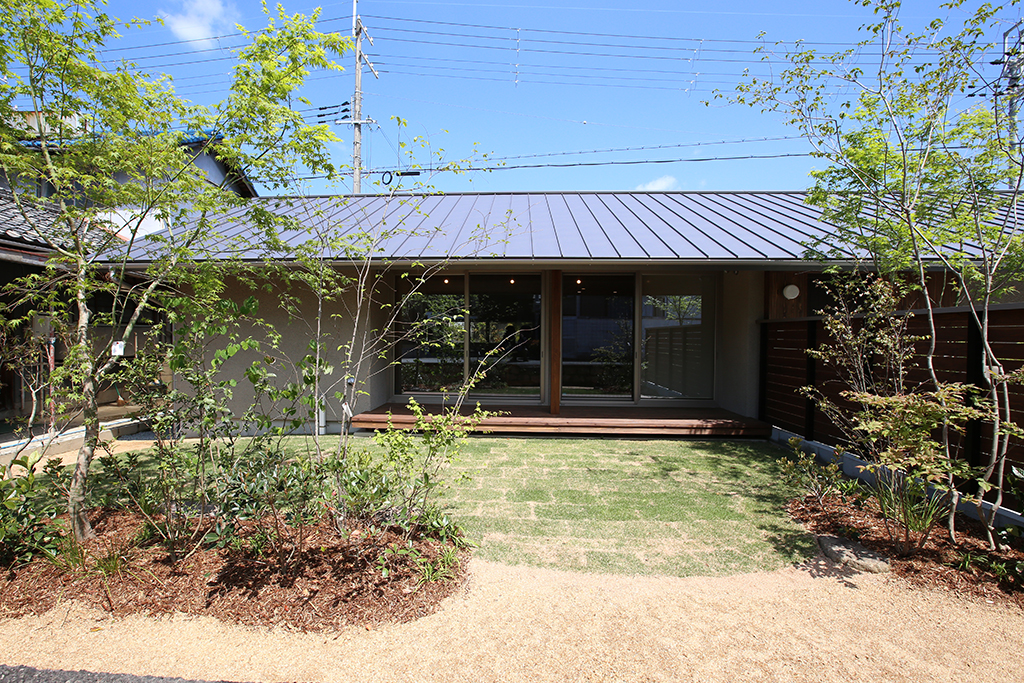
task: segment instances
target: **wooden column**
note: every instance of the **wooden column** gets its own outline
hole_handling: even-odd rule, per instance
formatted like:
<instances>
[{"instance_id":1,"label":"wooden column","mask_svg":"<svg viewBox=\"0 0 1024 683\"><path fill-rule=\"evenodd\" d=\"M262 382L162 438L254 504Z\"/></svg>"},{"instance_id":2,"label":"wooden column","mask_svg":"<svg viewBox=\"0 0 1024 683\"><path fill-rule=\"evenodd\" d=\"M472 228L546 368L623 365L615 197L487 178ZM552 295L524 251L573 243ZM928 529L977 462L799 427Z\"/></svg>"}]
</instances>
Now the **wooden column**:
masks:
<instances>
[{"instance_id":1,"label":"wooden column","mask_svg":"<svg viewBox=\"0 0 1024 683\"><path fill-rule=\"evenodd\" d=\"M808 441L816 441L815 428L815 420L817 408L814 401L809 397L805 399L805 415L804 438ZM817 330L819 324L818 320L808 320L807 325L807 335L805 349L818 349ZM808 354L806 364L806 386L817 386L816 379L817 360Z\"/></svg>"},{"instance_id":2,"label":"wooden column","mask_svg":"<svg viewBox=\"0 0 1024 683\"><path fill-rule=\"evenodd\" d=\"M561 370L562 350L562 310L562 271L549 271L549 285L548 290L550 298L548 310L549 360L549 366L550 414L555 415L560 415L560 400L562 388Z\"/></svg>"}]
</instances>

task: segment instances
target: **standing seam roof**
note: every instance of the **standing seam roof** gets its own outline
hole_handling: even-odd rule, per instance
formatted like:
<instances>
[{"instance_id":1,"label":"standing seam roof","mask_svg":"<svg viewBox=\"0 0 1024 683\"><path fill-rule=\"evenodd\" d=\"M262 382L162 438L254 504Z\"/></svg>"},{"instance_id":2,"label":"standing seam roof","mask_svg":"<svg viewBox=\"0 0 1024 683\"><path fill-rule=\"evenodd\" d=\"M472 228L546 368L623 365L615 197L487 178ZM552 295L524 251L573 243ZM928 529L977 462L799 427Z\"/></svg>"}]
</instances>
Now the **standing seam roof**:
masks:
<instances>
[{"instance_id":1,"label":"standing seam roof","mask_svg":"<svg viewBox=\"0 0 1024 683\"><path fill-rule=\"evenodd\" d=\"M367 231L378 236L380 252L372 256L387 259L542 259L666 261L807 260L809 243L834 234L834 227L820 220L820 209L803 204L805 193L751 192L569 192L565 193L467 193L440 195L297 197L265 197L248 200L251 204L296 221L298 228L282 232L281 239L293 247L309 238L309 228L323 229L323 221L330 221L337 236L353 235ZM224 243L209 242L214 258L230 256L255 260L263 256L243 207L217 219ZM148 260L144 243L133 249L134 260Z\"/></svg>"}]
</instances>

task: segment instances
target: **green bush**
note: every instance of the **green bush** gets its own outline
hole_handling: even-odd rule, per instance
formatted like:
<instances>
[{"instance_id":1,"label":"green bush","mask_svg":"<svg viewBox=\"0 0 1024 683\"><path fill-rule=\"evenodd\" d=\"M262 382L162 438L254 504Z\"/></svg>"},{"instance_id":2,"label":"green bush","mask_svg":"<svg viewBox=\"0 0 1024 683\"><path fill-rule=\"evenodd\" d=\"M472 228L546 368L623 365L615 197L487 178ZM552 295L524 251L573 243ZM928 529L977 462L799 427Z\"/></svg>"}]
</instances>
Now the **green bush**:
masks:
<instances>
[{"instance_id":1,"label":"green bush","mask_svg":"<svg viewBox=\"0 0 1024 683\"><path fill-rule=\"evenodd\" d=\"M396 485L399 479L391 474L384 464L375 460L367 450L357 450L344 459L333 459L327 462L335 486L332 507L339 529L344 529L353 524L372 526L385 525L398 516L396 502L400 497L400 487Z\"/></svg>"},{"instance_id":2,"label":"green bush","mask_svg":"<svg viewBox=\"0 0 1024 683\"><path fill-rule=\"evenodd\" d=\"M823 507L825 500L831 496L855 494L857 485L855 481L846 479L837 463L833 462L822 464L818 463L814 455L806 452L801 448L803 441L796 436L788 440L793 452L792 457L778 460L783 481L804 491L806 495L812 496L820 507Z\"/></svg>"},{"instance_id":3,"label":"green bush","mask_svg":"<svg viewBox=\"0 0 1024 683\"><path fill-rule=\"evenodd\" d=\"M318 519L324 511L325 481L325 466L306 457L287 458L282 450L270 447L264 440L253 438L238 456L233 457L220 473L221 493L220 515L229 522L240 520L252 521L257 527L258 533L267 539L265 544L282 567L303 551L308 527Z\"/></svg>"},{"instance_id":4,"label":"green bush","mask_svg":"<svg viewBox=\"0 0 1024 683\"><path fill-rule=\"evenodd\" d=\"M22 457L12 461L12 467L21 468L25 473L11 473L0 481L0 565L9 566L27 563L39 555L51 555L59 549L62 533L53 520L60 506L34 471L37 460Z\"/></svg>"}]
</instances>

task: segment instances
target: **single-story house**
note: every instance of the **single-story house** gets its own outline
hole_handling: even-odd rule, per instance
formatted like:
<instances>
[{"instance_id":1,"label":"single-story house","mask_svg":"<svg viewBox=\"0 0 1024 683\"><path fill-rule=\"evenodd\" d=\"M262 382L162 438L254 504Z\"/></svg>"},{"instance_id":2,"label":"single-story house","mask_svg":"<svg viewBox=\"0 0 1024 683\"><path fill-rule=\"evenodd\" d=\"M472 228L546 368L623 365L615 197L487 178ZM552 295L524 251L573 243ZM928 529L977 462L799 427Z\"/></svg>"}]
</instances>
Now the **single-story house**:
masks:
<instances>
[{"instance_id":1,"label":"single-story house","mask_svg":"<svg viewBox=\"0 0 1024 683\"><path fill-rule=\"evenodd\" d=\"M259 287L229 287L228 298L257 297L262 318L283 336L272 360L282 361L275 374L284 379L320 332L326 363L335 369L320 389L328 404L317 428L338 432L346 422L346 411L335 392L346 391L354 427L375 428L409 417L404 405L411 398L431 407L449 402L458 386L471 381L468 403L507 413L486 422L491 431L574 433L744 435L763 437L775 426L812 438L836 441L825 418L796 389L829 380L828 371L804 353L826 338L817 312L827 303L816 281L825 265L860 266L858 254L832 249L826 262L811 247L836 233L800 192L550 192L273 197L251 199L259 209L284 219L280 239L288 249L274 250L259 239L261 221L251 221L253 203L216 218L217 235L204 242L202 258L237 260ZM982 362L971 317L955 301L939 267L929 295L940 307L941 380L975 382ZM338 295L318 299L300 288L285 289L274 267L301 268L314 257L348 280L337 285ZM1010 369L1023 362L1024 304L1006 303L995 307ZM153 259L152 246L142 243L128 254L128 267L142 268ZM224 368L239 377L258 354L239 353ZM251 395L239 386L231 409L237 416L251 403Z\"/></svg>"},{"instance_id":2,"label":"single-story house","mask_svg":"<svg viewBox=\"0 0 1024 683\"><path fill-rule=\"evenodd\" d=\"M486 368L469 393L469 402L512 412L515 431L600 431L610 426L624 432L764 435L764 355L763 321L806 318L815 308L812 275L822 270L822 262L809 257L809 245L833 232L800 192L553 192L549 193L481 193L257 198L264 209L290 221L280 236L292 248L304 243L347 278L372 273L361 300L351 286L338 300L320 302L299 292L300 317L282 307L273 287L256 291L262 316L284 335L279 352L293 362L308 352L318 308L329 363L337 369L351 367L361 391L354 399L355 426L381 426L385 411L413 397L427 405L451 401L451 391ZM203 258L238 259L259 269L267 256L243 210L217 218L218 234ZM328 400L326 431L338 431L345 419L340 401ZM152 257L144 243L127 257L132 267L144 267ZM338 347L350 343L363 362L347 366ZM328 378L324 396L342 387L345 369ZM410 297L409 272L428 276ZM252 359L240 354L229 366L241 371ZM414 321L428 321L414 335L402 332ZM301 259L285 254L285 267L301 267ZM236 399L240 408L249 397L239 388ZM228 296L249 296L241 288Z\"/></svg>"}]
</instances>

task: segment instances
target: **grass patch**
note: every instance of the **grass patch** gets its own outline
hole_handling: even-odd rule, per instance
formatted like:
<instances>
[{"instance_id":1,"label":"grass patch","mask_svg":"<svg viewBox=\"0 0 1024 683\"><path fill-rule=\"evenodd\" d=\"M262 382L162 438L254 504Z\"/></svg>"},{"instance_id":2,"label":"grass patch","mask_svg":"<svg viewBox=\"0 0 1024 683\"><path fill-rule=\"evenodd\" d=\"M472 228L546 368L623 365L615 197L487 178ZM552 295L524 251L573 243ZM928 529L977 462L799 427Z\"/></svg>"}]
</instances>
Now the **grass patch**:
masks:
<instances>
[{"instance_id":1,"label":"grass patch","mask_svg":"<svg viewBox=\"0 0 1024 683\"><path fill-rule=\"evenodd\" d=\"M780 483L775 461L781 453L776 447L758 442L637 441L588 439L531 439L486 437L470 439L459 467L470 479L456 483L446 496L456 515L479 546L477 554L484 559L581 571L685 576L727 574L776 569L812 556L815 551L813 539L788 518L782 507L796 492Z\"/></svg>"}]
</instances>

